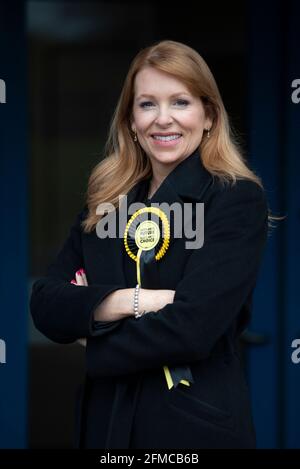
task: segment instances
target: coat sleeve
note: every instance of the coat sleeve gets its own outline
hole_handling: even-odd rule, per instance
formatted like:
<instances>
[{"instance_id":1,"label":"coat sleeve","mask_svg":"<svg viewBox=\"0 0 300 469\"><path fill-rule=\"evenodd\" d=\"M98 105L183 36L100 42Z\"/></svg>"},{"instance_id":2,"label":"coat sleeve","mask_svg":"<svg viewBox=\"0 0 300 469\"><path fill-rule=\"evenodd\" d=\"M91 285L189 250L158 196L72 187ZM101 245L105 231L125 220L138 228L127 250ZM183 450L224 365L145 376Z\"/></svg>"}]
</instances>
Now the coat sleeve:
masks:
<instances>
[{"instance_id":1,"label":"coat sleeve","mask_svg":"<svg viewBox=\"0 0 300 469\"><path fill-rule=\"evenodd\" d=\"M39 279L33 284L30 299L30 311L36 328L49 339L59 343L70 343L82 337L104 335L119 325L121 321L98 322L96 328L93 319L93 311L109 293L125 287L124 285L112 284L94 284L87 286L77 286L70 283L78 269L85 266L82 251L82 232L81 223L86 212L86 207L78 215L75 222L71 228L67 238L54 261L49 265L45 276Z\"/></svg>"},{"instance_id":2,"label":"coat sleeve","mask_svg":"<svg viewBox=\"0 0 300 469\"><path fill-rule=\"evenodd\" d=\"M255 286L258 271L267 235L267 225L268 208L264 191L253 181L237 181L235 186L217 191L205 211L204 245L200 248L192 250L188 258L182 278L177 286L173 302L156 312L149 312L138 319L129 317L123 320L118 328L101 338L94 337L88 338L86 354L87 372L91 377L128 374L163 366L187 365L191 362L207 358L210 354L217 342L237 318L249 294Z\"/></svg>"}]
</instances>

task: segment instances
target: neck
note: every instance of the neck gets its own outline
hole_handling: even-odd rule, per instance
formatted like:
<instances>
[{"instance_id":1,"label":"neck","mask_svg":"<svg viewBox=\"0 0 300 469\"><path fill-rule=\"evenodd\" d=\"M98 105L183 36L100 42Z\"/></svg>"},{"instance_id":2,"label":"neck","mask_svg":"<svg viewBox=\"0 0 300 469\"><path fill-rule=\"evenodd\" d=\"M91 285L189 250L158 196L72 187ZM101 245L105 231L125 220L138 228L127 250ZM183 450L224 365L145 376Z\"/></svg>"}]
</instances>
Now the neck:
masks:
<instances>
[{"instance_id":1,"label":"neck","mask_svg":"<svg viewBox=\"0 0 300 469\"><path fill-rule=\"evenodd\" d=\"M152 158L151 159L152 173L152 177L150 181L148 197L150 198L156 191L161 184L164 180L175 168L184 158L180 158L180 160L178 160L172 163L162 163L158 162Z\"/></svg>"},{"instance_id":2,"label":"neck","mask_svg":"<svg viewBox=\"0 0 300 469\"><path fill-rule=\"evenodd\" d=\"M148 197L149 198L153 197L152 196L157 190L164 180L172 170L174 166L170 167L165 167L161 168L157 168L152 165L152 178L150 179ZM175 164L174 167L176 166Z\"/></svg>"},{"instance_id":3,"label":"neck","mask_svg":"<svg viewBox=\"0 0 300 469\"><path fill-rule=\"evenodd\" d=\"M151 198L152 196L157 190L163 181L166 176L164 177L158 178L153 174L149 184L148 198Z\"/></svg>"}]
</instances>

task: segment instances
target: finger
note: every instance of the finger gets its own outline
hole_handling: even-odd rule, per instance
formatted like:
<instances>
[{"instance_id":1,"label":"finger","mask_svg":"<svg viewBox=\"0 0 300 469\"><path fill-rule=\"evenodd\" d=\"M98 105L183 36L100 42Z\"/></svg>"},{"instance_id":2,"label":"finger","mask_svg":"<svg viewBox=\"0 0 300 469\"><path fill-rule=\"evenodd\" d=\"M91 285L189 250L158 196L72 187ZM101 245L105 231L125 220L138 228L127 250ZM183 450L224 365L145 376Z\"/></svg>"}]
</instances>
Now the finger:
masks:
<instances>
[{"instance_id":1,"label":"finger","mask_svg":"<svg viewBox=\"0 0 300 469\"><path fill-rule=\"evenodd\" d=\"M82 286L84 286L83 279L81 274L80 271L77 271L76 274L76 279L77 285Z\"/></svg>"},{"instance_id":2,"label":"finger","mask_svg":"<svg viewBox=\"0 0 300 469\"><path fill-rule=\"evenodd\" d=\"M76 280L74 279L72 279L70 283L77 285L76 284Z\"/></svg>"},{"instance_id":3,"label":"finger","mask_svg":"<svg viewBox=\"0 0 300 469\"><path fill-rule=\"evenodd\" d=\"M82 275L83 282L85 286L88 286L87 278L85 273L82 269L81 275Z\"/></svg>"},{"instance_id":4,"label":"finger","mask_svg":"<svg viewBox=\"0 0 300 469\"><path fill-rule=\"evenodd\" d=\"M78 272L81 274L81 275L83 283L84 286L88 286L87 278L86 277L85 271L82 267L81 270L80 268Z\"/></svg>"}]
</instances>

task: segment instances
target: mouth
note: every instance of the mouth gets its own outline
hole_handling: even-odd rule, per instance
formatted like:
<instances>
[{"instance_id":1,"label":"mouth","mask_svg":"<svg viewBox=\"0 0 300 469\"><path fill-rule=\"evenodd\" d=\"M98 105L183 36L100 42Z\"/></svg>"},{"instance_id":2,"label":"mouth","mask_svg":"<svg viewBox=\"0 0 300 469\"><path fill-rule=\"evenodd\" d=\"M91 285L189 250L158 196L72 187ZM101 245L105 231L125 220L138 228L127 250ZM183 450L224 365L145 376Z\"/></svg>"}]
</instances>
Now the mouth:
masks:
<instances>
[{"instance_id":1,"label":"mouth","mask_svg":"<svg viewBox=\"0 0 300 469\"><path fill-rule=\"evenodd\" d=\"M151 134L151 137L155 143L156 144L166 146L174 145L178 143L182 137L182 133L153 133L155 134Z\"/></svg>"}]
</instances>

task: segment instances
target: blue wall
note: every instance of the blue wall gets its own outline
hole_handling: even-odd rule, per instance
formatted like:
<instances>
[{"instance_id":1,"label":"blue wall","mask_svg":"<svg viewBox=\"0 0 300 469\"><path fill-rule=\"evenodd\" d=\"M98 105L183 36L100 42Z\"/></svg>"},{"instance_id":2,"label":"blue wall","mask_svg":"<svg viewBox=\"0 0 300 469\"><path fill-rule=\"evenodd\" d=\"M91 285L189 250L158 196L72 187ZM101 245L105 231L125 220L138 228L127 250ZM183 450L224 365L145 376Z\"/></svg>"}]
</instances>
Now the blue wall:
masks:
<instances>
[{"instance_id":1,"label":"blue wall","mask_svg":"<svg viewBox=\"0 0 300 469\"><path fill-rule=\"evenodd\" d=\"M287 215L286 220L277 222L277 228L271 232L255 295L253 319L250 330L264 335L267 340L265 345L249 347L249 373L253 402L253 408L259 448L300 448L300 440L296 424L300 416L300 406L298 397L300 390L300 365L293 364L291 360L291 343L293 339L300 338L300 324L299 320L300 304L299 296L300 274L300 206L299 175L300 165L299 158L300 104L294 104L291 99L292 90L291 84L294 79L300 78L299 45L300 3L295 1L269 1L261 2L256 0L249 2L249 60L248 64L250 160L263 179L272 211L276 215Z\"/></svg>"},{"instance_id":2,"label":"blue wall","mask_svg":"<svg viewBox=\"0 0 300 469\"><path fill-rule=\"evenodd\" d=\"M28 213L27 201L28 193L28 162L27 145L28 135L26 49L26 38L24 30L24 3L11 1L0 4L0 78L6 82L6 104L0 104L0 192L1 210L0 233L0 338L6 342L6 364L0 364L0 448L22 448L26 446L27 396L27 356L28 296L27 290L28 274L28 244L27 235Z\"/></svg>"}]
</instances>

